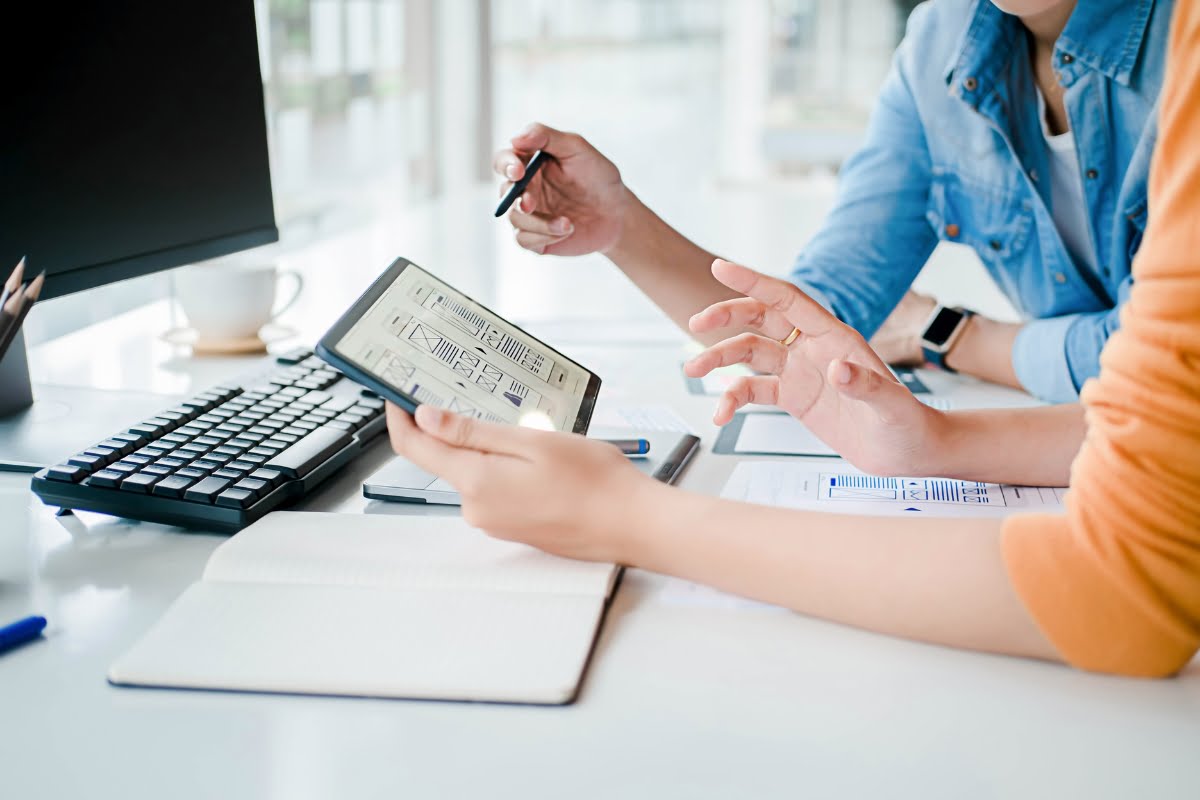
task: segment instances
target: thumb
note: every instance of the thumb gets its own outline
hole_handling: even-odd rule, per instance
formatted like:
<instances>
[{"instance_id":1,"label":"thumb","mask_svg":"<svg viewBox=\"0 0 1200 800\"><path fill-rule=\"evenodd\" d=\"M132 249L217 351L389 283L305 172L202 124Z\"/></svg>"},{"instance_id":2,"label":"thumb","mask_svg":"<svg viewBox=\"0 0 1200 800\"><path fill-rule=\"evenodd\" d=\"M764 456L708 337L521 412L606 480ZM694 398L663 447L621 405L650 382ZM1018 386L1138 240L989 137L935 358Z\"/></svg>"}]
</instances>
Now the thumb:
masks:
<instances>
[{"instance_id":1,"label":"thumb","mask_svg":"<svg viewBox=\"0 0 1200 800\"><path fill-rule=\"evenodd\" d=\"M885 422L894 421L911 403L918 402L908 389L889 375L885 376L874 370L846 360L835 360L828 366L827 379L830 385L842 396L863 402L872 407Z\"/></svg>"},{"instance_id":2,"label":"thumb","mask_svg":"<svg viewBox=\"0 0 1200 800\"><path fill-rule=\"evenodd\" d=\"M418 428L437 439L452 446L476 451L518 456L523 454L529 445L530 436L538 432L528 428L487 422L425 404L417 406L414 418Z\"/></svg>"},{"instance_id":3,"label":"thumb","mask_svg":"<svg viewBox=\"0 0 1200 800\"><path fill-rule=\"evenodd\" d=\"M585 152L588 146L585 139L577 134L564 132L535 121L511 139L513 148L521 152L530 152L542 150L560 160Z\"/></svg>"}]
</instances>

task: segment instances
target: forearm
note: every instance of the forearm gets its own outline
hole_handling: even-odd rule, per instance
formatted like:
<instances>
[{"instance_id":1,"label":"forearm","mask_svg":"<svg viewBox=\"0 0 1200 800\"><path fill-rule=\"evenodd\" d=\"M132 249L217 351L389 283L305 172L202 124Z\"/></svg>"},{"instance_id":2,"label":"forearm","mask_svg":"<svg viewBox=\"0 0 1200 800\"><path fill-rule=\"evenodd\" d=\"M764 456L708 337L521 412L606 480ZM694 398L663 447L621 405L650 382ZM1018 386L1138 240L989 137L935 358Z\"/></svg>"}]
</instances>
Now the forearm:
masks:
<instances>
[{"instance_id":1,"label":"forearm","mask_svg":"<svg viewBox=\"0 0 1200 800\"><path fill-rule=\"evenodd\" d=\"M1057 654L1038 631L1011 586L1001 555L999 519L881 519L795 511L739 503L656 487L636 508L626 563L705 584L821 618L895 636L956 647L1055 660Z\"/></svg>"},{"instance_id":2,"label":"forearm","mask_svg":"<svg viewBox=\"0 0 1200 800\"><path fill-rule=\"evenodd\" d=\"M1021 326L1017 324L998 322L978 315L971 318L959 339L945 358L946 365L958 372L974 376L995 383L1023 389L1014 369L1012 358L1013 345Z\"/></svg>"},{"instance_id":3,"label":"forearm","mask_svg":"<svg viewBox=\"0 0 1200 800\"><path fill-rule=\"evenodd\" d=\"M1037 486L1068 486L1071 465L1083 442L1086 432L1086 424L1082 407L1079 403L1031 408L971 410L945 413L928 450L928 460L921 464L921 474L987 482Z\"/></svg>"},{"instance_id":4,"label":"forearm","mask_svg":"<svg viewBox=\"0 0 1200 800\"><path fill-rule=\"evenodd\" d=\"M687 333L689 317L714 303L736 297L734 293L714 279L710 270L715 255L692 242L665 222L633 195L622 220L622 232L616 244L606 254L628 277L678 325ZM697 336L705 344L715 343L721 336Z\"/></svg>"}]
</instances>

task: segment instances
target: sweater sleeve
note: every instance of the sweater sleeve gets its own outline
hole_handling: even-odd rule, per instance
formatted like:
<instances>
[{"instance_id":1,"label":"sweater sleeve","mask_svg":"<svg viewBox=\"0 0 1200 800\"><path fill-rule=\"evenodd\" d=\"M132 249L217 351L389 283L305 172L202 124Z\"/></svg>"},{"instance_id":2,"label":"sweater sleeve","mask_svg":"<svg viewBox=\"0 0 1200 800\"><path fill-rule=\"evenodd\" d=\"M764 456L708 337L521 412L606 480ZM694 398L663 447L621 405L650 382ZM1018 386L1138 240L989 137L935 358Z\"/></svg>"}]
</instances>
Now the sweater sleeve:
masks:
<instances>
[{"instance_id":1,"label":"sweater sleeve","mask_svg":"<svg viewBox=\"0 0 1200 800\"><path fill-rule=\"evenodd\" d=\"M1073 467L1065 515L1014 516L1004 524L1003 555L1013 584L1035 622L1068 663L1085 669L1141 676L1172 675L1188 663L1200 645L1200 166L1200 0L1184 0L1176 5L1160 120L1161 134L1150 177L1150 225L1133 269L1135 279L1130 299L1121 313L1121 329L1112 336L1102 354L1100 375L1086 384L1082 393L1089 433Z\"/></svg>"}]
</instances>

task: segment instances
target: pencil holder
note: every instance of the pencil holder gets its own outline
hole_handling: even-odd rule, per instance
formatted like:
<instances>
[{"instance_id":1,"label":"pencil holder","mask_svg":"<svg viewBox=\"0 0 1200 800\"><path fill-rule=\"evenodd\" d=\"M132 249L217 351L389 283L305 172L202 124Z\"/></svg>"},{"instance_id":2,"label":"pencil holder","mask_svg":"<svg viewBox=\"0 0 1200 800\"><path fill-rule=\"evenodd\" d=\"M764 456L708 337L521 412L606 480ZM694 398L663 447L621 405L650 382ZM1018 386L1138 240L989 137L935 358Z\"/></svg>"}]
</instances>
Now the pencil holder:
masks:
<instances>
[{"instance_id":1,"label":"pencil holder","mask_svg":"<svg viewBox=\"0 0 1200 800\"><path fill-rule=\"evenodd\" d=\"M0 360L0 418L12 415L29 408L34 403L28 368L23 331L18 331L5 354Z\"/></svg>"}]
</instances>

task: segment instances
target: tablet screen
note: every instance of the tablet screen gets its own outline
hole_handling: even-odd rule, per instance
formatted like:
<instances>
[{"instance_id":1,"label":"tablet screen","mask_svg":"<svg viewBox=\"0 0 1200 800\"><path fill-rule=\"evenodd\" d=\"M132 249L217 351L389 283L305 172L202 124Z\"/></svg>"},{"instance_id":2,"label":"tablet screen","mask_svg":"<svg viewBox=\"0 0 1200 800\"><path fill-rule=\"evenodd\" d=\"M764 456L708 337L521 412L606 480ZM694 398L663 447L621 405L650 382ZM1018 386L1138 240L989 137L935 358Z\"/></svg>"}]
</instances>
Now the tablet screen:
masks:
<instances>
[{"instance_id":1,"label":"tablet screen","mask_svg":"<svg viewBox=\"0 0 1200 800\"><path fill-rule=\"evenodd\" d=\"M340 355L416 401L486 420L573 431L592 373L544 345L415 265L408 264L335 345Z\"/></svg>"}]
</instances>

